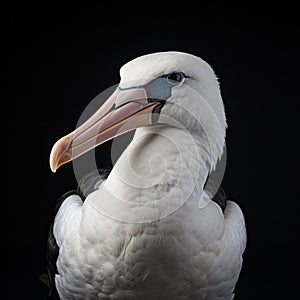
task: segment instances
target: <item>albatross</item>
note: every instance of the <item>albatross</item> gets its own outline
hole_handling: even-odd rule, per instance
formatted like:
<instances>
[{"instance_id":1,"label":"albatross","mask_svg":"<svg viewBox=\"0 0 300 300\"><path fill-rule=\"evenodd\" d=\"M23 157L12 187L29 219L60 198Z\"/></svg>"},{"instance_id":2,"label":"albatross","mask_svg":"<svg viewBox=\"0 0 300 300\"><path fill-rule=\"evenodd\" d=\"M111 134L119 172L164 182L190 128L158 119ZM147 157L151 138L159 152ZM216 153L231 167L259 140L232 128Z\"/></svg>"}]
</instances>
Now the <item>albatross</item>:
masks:
<instances>
[{"instance_id":1,"label":"albatross","mask_svg":"<svg viewBox=\"0 0 300 300\"><path fill-rule=\"evenodd\" d=\"M84 178L76 191L68 192L59 199L55 218L50 229L48 241L48 271L50 288L47 299L131 299L161 299L183 300L188 299L233 299L235 287L242 267L242 257L246 244L246 231L243 213L235 202L227 200L221 187L215 195L206 190L205 183L223 154L227 126L224 107L217 78L211 66L199 57L186 53L172 51L149 54L136 58L120 68L120 82L115 90L95 113L79 127L56 142L50 154L50 166L53 173L62 165L72 161L81 155L107 141L127 132L135 130L133 138L110 172L97 172Z\"/></svg>"}]
</instances>

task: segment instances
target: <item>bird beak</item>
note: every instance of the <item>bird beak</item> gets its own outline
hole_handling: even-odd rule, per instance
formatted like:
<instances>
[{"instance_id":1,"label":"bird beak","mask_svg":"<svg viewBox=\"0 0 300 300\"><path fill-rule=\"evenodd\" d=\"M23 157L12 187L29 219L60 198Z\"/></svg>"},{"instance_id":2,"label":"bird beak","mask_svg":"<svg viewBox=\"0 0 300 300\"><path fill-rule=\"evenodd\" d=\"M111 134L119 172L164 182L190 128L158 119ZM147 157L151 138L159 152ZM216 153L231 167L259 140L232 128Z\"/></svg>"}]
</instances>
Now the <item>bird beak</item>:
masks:
<instances>
[{"instance_id":1,"label":"bird beak","mask_svg":"<svg viewBox=\"0 0 300 300\"><path fill-rule=\"evenodd\" d=\"M114 92L94 115L93 115L84 123L74 131L58 140L53 147L50 156L50 169L54 172L62 165L73 160L86 152L107 141L126 132L133 130L139 127L146 126L152 124L152 113L156 107L163 103L158 100L156 101L148 97L145 89L141 87L123 90L118 89Z\"/></svg>"}]
</instances>

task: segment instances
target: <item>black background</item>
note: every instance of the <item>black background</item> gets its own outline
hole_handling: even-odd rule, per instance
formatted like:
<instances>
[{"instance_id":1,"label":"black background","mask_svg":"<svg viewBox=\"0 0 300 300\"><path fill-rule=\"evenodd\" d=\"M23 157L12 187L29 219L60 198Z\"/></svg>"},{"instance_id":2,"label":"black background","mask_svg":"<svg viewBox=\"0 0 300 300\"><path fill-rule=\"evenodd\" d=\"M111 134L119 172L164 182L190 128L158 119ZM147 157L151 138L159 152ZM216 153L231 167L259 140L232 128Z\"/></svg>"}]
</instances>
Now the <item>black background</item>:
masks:
<instances>
[{"instance_id":1,"label":"black background","mask_svg":"<svg viewBox=\"0 0 300 300\"><path fill-rule=\"evenodd\" d=\"M286 174L282 167L293 164L293 158L282 153L288 142L283 127L290 117L290 112L296 109L299 72L297 61L299 53L296 9L287 5L267 7L244 5L243 6L207 5L192 3L162 3L158 6L151 2L126 7L116 3L91 7L73 6L58 7L32 5L12 6L2 10L2 50L7 50L2 57L6 66L7 92L2 94L2 120L7 116L9 122L4 122L2 133L5 154L2 158L3 170L6 181L3 187L2 211L2 247L5 253L2 257L4 265L1 269L6 299L43 299L44 289L37 279L39 274L45 272L47 231L52 220L55 201L63 193L76 185L71 164L63 167L55 174L51 173L48 163L49 153L54 142L63 135L73 130L83 109L96 95L119 80L119 68L128 61L140 55L158 51L174 50L188 52L201 57L212 65L219 78L229 126L227 134L228 162L223 184L228 195L242 207L247 222L248 240L243 269L236 290L236 299L288 299L298 282L297 277L291 274L300 249L296 237L298 221L297 214L287 193ZM110 162L110 142L97 149L99 166L108 166Z\"/></svg>"}]
</instances>

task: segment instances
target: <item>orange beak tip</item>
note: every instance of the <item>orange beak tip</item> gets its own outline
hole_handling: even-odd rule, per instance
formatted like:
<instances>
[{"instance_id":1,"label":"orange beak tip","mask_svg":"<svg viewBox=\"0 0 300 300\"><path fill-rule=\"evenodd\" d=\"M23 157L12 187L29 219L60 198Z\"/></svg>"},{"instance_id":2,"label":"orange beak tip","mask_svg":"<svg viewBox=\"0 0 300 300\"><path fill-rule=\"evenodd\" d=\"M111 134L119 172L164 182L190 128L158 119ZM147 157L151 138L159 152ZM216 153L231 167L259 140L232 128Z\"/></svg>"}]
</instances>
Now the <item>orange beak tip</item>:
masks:
<instances>
[{"instance_id":1,"label":"orange beak tip","mask_svg":"<svg viewBox=\"0 0 300 300\"><path fill-rule=\"evenodd\" d=\"M66 153L69 147L70 141L70 137L68 136L66 136L62 138L55 143L51 151L50 156L49 162L51 171L54 173L55 173L58 168L64 163L64 158L65 160Z\"/></svg>"},{"instance_id":2,"label":"orange beak tip","mask_svg":"<svg viewBox=\"0 0 300 300\"><path fill-rule=\"evenodd\" d=\"M54 153L55 146L54 146L51 151L49 162L51 171L54 173L56 172L57 168L57 166L55 162L55 157L54 159L55 155Z\"/></svg>"}]
</instances>

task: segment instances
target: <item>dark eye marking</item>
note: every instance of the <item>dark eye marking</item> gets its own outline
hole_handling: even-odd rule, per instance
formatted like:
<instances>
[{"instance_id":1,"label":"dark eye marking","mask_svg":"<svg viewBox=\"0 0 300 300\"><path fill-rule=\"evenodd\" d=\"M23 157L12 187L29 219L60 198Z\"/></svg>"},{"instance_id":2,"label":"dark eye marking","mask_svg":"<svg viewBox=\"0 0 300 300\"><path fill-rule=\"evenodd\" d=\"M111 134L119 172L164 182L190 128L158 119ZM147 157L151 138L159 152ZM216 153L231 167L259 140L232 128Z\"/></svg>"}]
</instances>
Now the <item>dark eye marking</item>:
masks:
<instances>
[{"instance_id":1,"label":"dark eye marking","mask_svg":"<svg viewBox=\"0 0 300 300\"><path fill-rule=\"evenodd\" d=\"M187 76L182 72L171 72L173 73L166 74L161 76L161 78L165 78L169 84L173 85L177 85L182 84Z\"/></svg>"}]
</instances>

